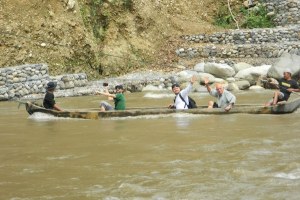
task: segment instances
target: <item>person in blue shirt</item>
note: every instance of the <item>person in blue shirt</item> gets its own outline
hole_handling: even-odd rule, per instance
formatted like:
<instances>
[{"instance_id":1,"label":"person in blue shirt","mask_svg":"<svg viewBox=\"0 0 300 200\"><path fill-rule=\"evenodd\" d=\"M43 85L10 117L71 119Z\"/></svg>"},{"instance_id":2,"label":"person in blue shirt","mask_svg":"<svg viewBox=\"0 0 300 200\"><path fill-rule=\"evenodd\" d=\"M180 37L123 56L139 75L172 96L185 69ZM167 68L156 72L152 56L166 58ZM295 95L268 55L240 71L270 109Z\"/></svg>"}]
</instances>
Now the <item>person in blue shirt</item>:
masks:
<instances>
[{"instance_id":1,"label":"person in blue shirt","mask_svg":"<svg viewBox=\"0 0 300 200\"><path fill-rule=\"evenodd\" d=\"M206 77L204 81L207 90L211 96L213 96L217 98L217 100L216 102L212 101L209 101L208 106L208 108L222 108L227 112L231 110L231 109L234 105L236 101L236 98L231 92L227 91L221 83L216 83L215 85L215 89L211 89L208 83L209 83L209 81Z\"/></svg>"}]
</instances>

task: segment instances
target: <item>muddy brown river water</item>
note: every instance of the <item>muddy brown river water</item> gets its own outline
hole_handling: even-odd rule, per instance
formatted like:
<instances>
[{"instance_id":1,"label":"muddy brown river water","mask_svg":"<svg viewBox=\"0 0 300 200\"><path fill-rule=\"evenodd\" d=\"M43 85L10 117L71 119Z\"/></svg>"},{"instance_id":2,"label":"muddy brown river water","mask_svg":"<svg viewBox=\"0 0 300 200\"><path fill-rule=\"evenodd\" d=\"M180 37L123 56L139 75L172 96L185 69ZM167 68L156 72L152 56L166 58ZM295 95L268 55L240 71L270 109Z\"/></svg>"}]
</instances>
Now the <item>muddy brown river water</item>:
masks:
<instances>
[{"instance_id":1,"label":"muddy brown river water","mask_svg":"<svg viewBox=\"0 0 300 200\"><path fill-rule=\"evenodd\" d=\"M299 122L300 112L283 115L252 115L246 114L220 115L196 115L178 114L162 116L147 116L131 118L117 118L96 120L60 119L40 114L29 117L22 105L19 110L17 102L0 102L0 199L19 200L62 199L104 199L108 200L129 199L152 199L156 200L175 199L238 199L254 200L283 199L295 200L300 198L300 126ZM167 106L173 97L171 93L135 93L126 95L128 106ZM97 107L101 97L97 96L74 97L56 99L63 108L76 108ZM272 96L270 92L248 92L237 94L238 103L263 103ZM192 94L199 104L204 104L211 98L206 94Z\"/></svg>"}]
</instances>

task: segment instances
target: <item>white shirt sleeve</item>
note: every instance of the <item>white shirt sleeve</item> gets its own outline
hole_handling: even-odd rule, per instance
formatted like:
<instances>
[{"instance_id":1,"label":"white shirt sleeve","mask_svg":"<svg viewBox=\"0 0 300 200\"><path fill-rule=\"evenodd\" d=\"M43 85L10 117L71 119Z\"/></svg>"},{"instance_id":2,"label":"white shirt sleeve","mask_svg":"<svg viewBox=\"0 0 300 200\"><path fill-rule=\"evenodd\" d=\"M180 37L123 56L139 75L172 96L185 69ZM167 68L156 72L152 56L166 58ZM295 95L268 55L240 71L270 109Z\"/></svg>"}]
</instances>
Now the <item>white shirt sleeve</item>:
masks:
<instances>
[{"instance_id":1,"label":"white shirt sleeve","mask_svg":"<svg viewBox=\"0 0 300 200\"><path fill-rule=\"evenodd\" d=\"M187 87L184 89L180 91L181 96L182 96L185 101L186 102L182 101L182 100L179 95L179 93L177 96L175 101L175 105L176 109L188 109L187 104L189 103L188 98L189 91L190 93L192 89L192 85L190 82Z\"/></svg>"}]
</instances>

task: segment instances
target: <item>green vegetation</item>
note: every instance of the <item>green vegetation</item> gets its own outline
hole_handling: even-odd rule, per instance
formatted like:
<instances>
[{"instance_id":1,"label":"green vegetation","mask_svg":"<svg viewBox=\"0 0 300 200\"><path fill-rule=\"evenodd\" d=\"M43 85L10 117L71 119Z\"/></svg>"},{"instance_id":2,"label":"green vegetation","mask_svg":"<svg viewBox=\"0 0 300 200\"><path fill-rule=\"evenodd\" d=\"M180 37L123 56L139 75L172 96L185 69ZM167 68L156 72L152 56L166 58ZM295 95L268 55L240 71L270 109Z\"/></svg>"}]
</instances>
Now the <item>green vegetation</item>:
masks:
<instances>
[{"instance_id":1,"label":"green vegetation","mask_svg":"<svg viewBox=\"0 0 300 200\"><path fill-rule=\"evenodd\" d=\"M248 29L257 28L270 28L275 26L273 22L273 17L268 17L267 15L267 11L265 7L261 5L260 5L249 11L244 8L241 9L241 13L243 13L244 17L244 18L243 22L241 26L244 28L250 28Z\"/></svg>"},{"instance_id":2,"label":"green vegetation","mask_svg":"<svg viewBox=\"0 0 300 200\"><path fill-rule=\"evenodd\" d=\"M215 25L225 28L234 28L235 26L235 24L233 19L227 7L228 6L223 5L221 6L220 6L215 16L214 26Z\"/></svg>"},{"instance_id":3,"label":"green vegetation","mask_svg":"<svg viewBox=\"0 0 300 200\"><path fill-rule=\"evenodd\" d=\"M84 0L83 5L81 9L81 14L86 27L90 27L95 37L95 38L99 39L103 41L105 39L106 31L110 25L110 21L113 20L112 15L113 15L117 13L117 11L123 10L128 11L133 11L134 7L133 1L131 0L114 0L110 1L102 0Z\"/></svg>"},{"instance_id":4,"label":"green vegetation","mask_svg":"<svg viewBox=\"0 0 300 200\"><path fill-rule=\"evenodd\" d=\"M240 4L232 7L232 11L235 16L234 16L238 23L242 28L250 28L248 29L257 28L266 28L275 27L274 23L273 22L273 17L269 17L267 14L267 9L263 5L259 4L253 8L247 9L242 5L244 4ZM219 7L219 8L215 16L215 20L214 24L225 28L236 28L236 24L232 17L228 8L225 4L224 4Z\"/></svg>"}]
</instances>

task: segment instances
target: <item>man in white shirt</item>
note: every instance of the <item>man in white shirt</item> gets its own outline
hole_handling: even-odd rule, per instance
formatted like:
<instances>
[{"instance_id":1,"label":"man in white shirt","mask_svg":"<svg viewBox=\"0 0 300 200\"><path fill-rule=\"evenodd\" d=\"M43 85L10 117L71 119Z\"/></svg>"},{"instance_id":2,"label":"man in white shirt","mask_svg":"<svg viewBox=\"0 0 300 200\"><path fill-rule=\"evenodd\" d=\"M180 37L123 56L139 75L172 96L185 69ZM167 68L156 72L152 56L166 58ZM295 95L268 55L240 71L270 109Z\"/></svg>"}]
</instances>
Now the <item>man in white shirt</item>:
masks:
<instances>
[{"instance_id":1,"label":"man in white shirt","mask_svg":"<svg viewBox=\"0 0 300 200\"><path fill-rule=\"evenodd\" d=\"M192 76L192 77L189 84L188 85L185 89L181 90L180 85L177 83L173 84L172 86L172 90L173 92L176 96L174 100L174 104L170 104L169 107L169 108L182 109L188 109L188 104L189 102L188 95L192 90L193 83L196 81L196 77L194 76Z\"/></svg>"}]
</instances>

